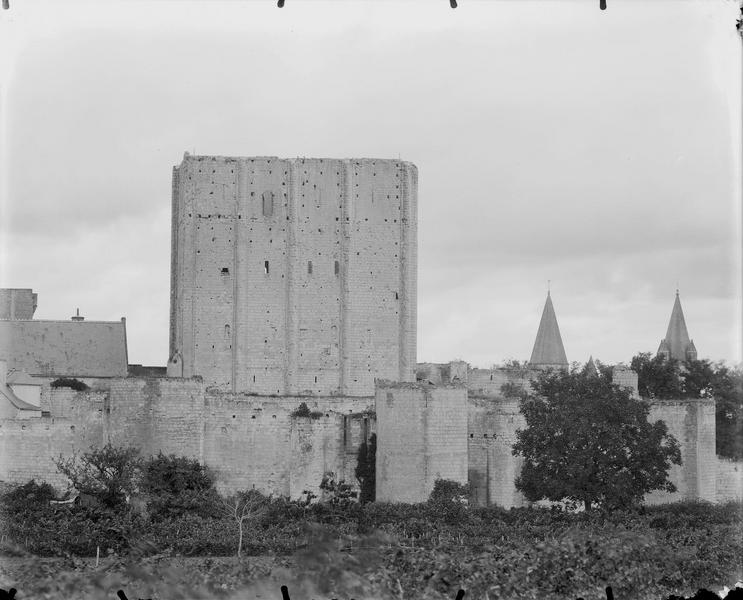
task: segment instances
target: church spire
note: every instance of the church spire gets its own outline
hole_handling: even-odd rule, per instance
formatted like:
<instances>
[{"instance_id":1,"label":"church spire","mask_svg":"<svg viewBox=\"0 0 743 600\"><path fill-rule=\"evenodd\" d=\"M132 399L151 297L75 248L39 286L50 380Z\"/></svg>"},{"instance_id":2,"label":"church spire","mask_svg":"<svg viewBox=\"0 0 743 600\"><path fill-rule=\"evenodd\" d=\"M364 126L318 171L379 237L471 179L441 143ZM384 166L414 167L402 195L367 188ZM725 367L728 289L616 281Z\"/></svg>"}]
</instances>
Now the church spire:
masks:
<instances>
[{"instance_id":1,"label":"church spire","mask_svg":"<svg viewBox=\"0 0 743 600\"><path fill-rule=\"evenodd\" d=\"M680 302L679 292L677 288L675 300L672 311L665 338L661 342L657 354L661 355L681 361L689 359L696 359L697 355L695 346L689 336Z\"/></svg>"},{"instance_id":2,"label":"church spire","mask_svg":"<svg viewBox=\"0 0 743 600\"><path fill-rule=\"evenodd\" d=\"M538 331L530 361L531 365L538 367L567 368L568 364L557 321L551 298L550 292L548 291L547 297Z\"/></svg>"}]
</instances>

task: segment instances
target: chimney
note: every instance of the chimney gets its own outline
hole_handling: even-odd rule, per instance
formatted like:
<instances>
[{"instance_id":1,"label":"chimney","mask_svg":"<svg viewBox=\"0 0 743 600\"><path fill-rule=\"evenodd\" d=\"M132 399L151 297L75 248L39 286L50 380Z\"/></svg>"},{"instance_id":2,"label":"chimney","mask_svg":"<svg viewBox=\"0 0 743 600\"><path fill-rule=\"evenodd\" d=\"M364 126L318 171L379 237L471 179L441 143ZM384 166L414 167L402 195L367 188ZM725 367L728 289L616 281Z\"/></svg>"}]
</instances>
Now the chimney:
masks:
<instances>
[{"instance_id":1,"label":"chimney","mask_svg":"<svg viewBox=\"0 0 743 600\"><path fill-rule=\"evenodd\" d=\"M76 311L76 315L71 317L71 320L74 321L83 321L84 319L84 317L80 316L79 312L79 308L77 308Z\"/></svg>"}]
</instances>

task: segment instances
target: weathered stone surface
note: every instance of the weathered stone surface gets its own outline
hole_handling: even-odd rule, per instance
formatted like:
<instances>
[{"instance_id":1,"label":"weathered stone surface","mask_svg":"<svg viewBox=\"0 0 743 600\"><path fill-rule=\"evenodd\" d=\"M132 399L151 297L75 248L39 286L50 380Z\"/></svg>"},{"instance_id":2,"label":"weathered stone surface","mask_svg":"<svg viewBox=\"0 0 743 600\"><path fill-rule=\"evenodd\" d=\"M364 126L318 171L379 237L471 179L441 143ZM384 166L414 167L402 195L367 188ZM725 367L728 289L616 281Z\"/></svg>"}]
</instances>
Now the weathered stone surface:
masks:
<instances>
[{"instance_id":1,"label":"weathered stone surface","mask_svg":"<svg viewBox=\"0 0 743 600\"><path fill-rule=\"evenodd\" d=\"M416 354L417 168L404 161L372 159L298 159L186 156L173 175L171 310L170 357L170 373L186 376L201 375L207 384L226 391L277 394L372 396L375 376L404 381L412 380Z\"/></svg>"}]
</instances>

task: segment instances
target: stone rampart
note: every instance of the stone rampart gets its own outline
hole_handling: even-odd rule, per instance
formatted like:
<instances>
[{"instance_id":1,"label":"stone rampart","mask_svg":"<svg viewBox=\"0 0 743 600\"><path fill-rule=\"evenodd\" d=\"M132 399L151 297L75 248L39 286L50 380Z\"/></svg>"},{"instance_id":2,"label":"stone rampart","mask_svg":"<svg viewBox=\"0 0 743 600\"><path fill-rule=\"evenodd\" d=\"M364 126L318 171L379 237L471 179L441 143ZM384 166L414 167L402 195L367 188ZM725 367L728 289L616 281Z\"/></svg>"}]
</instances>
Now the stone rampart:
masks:
<instances>
[{"instance_id":1,"label":"stone rampart","mask_svg":"<svg viewBox=\"0 0 743 600\"><path fill-rule=\"evenodd\" d=\"M376 397L377 433L376 481L376 497L377 501L420 502L428 500L436 479L448 479L467 484L467 392L463 386L447 386L435 387L429 384L396 384L378 381Z\"/></svg>"},{"instance_id":2,"label":"stone rampart","mask_svg":"<svg viewBox=\"0 0 743 600\"><path fill-rule=\"evenodd\" d=\"M717 457L716 474L716 502L723 503L732 501L743 502L743 461L737 461L721 457Z\"/></svg>"},{"instance_id":3,"label":"stone rampart","mask_svg":"<svg viewBox=\"0 0 743 600\"><path fill-rule=\"evenodd\" d=\"M118 446L133 445L146 457L161 452L194 458L215 469L218 489L227 492L253 487L267 493L299 497L305 489L317 494L323 474L329 471L353 484L358 446L376 430L372 398L328 397L268 397L205 391L199 379L121 378L89 382L98 386L106 385L109 389L77 392L68 388L47 388L44 407L50 416L21 422L9 419L0 420L0 480L21 483L33 477L64 487L67 481L58 474L51 458L111 443ZM304 402L312 416L302 417L291 414Z\"/></svg>"}]
</instances>

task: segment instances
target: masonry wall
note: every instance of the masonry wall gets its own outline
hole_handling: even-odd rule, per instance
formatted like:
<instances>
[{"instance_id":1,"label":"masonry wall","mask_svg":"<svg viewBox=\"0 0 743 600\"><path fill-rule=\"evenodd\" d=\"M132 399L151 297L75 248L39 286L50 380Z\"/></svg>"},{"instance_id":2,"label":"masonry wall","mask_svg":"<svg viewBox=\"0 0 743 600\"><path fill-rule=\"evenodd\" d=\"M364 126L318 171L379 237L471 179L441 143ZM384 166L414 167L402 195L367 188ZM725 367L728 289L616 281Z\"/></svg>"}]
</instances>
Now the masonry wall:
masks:
<instances>
[{"instance_id":1,"label":"masonry wall","mask_svg":"<svg viewBox=\"0 0 743 600\"><path fill-rule=\"evenodd\" d=\"M668 478L677 486L677 491L672 494L664 492L653 492L646 497L646 503L651 504L665 503L685 499L699 499L714 502L716 498L717 476L717 466L718 462L715 451L715 403L711 398L701 400L678 400L654 401L649 415L649 421L662 420L666 423L668 430L681 444L682 466L673 465Z\"/></svg>"},{"instance_id":2,"label":"masonry wall","mask_svg":"<svg viewBox=\"0 0 743 600\"><path fill-rule=\"evenodd\" d=\"M427 384L394 384L378 382L376 396L377 436L376 480L376 501L403 502L421 502L427 500L437 478L467 483L467 397L465 388L454 386L435 387Z\"/></svg>"},{"instance_id":3,"label":"masonry wall","mask_svg":"<svg viewBox=\"0 0 743 600\"><path fill-rule=\"evenodd\" d=\"M24 482L33 476L64 487L67 481L58 475L50 458L106 444L137 446L144 457L162 452L196 458L216 470L218 489L227 492L254 487L264 492L299 497L306 488L317 494L323 474L332 471L337 477L356 485L354 473L359 445L375 431L376 423L372 412L373 398L329 397L295 397L273 398L205 391L198 379L121 378L112 380L88 381L90 385L107 386L108 390L79 392L66 388L47 388L44 408L52 416L20 422L10 419L0 419L0 481ZM292 417L292 413L303 401L313 413L313 417Z\"/></svg>"},{"instance_id":4,"label":"masonry wall","mask_svg":"<svg viewBox=\"0 0 743 600\"><path fill-rule=\"evenodd\" d=\"M508 508L524 506L530 504L515 487L515 479L519 475L524 459L513 455L511 449L516 440L515 430L526 427L525 420L519 409L518 400L512 399L485 397L469 397L468 402L468 445L469 463L468 478L472 492L474 505L483 506L494 504Z\"/></svg>"},{"instance_id":5,"label":"masonry wall","mask_svg":"<svg viewBox=\"0 0 743 600\"><path fill-rule=\"evenodd\" d=\"M721 503L733 501L743 501L743 461L735 461L727 458L717 457L716 472L716 501Z\"/></svg>"},{"instance_id":6,"label":"masonry wall","mask_svg":"<svg viewBox=\"0 0 743 600\"><path fill-rule=\"evenodd\" d=\"M413 164L400 161L367 159L356 160L202 157L186 155L173 177L171 308L171 357L181 357L184 376L202 375L206 384L224 391L277 394L372 396L375 376L410 382L414 374L416 342L416 285L417 171Z\"/></svg>"},{"instance_id":7,"label":"masonry wall","mask_svg":"<svg viewBox=\"0 0 743 600\"><path fill-rule=\"evenodd\" d=\"M32 289L23 289L0 289L0 319L14 319L29 320L33 318L37 305L37 294L33 293Z\"/></svg>"}]
</instances>

